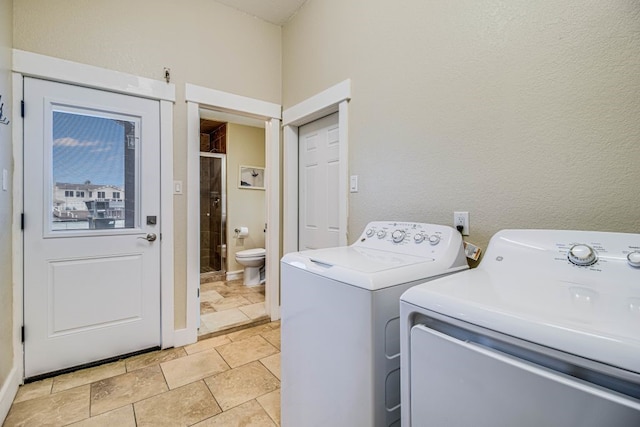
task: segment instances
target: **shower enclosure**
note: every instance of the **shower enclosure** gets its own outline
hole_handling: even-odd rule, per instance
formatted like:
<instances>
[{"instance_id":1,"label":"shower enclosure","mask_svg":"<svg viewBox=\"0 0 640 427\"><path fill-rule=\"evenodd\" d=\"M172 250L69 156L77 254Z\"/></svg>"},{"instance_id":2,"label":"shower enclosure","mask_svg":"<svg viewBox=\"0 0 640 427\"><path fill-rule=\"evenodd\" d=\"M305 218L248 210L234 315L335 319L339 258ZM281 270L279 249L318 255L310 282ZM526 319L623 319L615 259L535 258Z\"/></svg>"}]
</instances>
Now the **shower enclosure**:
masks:
<instances>
[{"instance_id":1,"label":"shower enclosure","mask_svg":"<svg viewBox=\"0 0 640 427\"><path fill-rule=\"evenodd\" d=\"M200 152L200 273L217 272L224 273L226 269L226 154Z\"/></svg>"}]
</instances>

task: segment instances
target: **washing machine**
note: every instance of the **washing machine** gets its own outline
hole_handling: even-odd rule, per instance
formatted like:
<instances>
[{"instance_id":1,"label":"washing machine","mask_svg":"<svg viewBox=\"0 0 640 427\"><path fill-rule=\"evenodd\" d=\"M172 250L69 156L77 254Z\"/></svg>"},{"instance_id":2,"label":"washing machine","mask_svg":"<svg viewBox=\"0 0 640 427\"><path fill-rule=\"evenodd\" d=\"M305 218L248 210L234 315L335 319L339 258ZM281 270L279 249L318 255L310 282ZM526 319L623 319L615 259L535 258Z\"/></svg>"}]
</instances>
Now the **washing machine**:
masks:
<instances>
[{"instance_id":1,"label":"washing machine","mask_svg":"<svg viewBox=\"0 0 640 427\"><path fill-rule=\"evenodd\" d=\"M327 426L337 427L383 426L400 425L400 352L399 297L409 287L468 268L460 233L450 227L423 223L378 221L369 223L359 238L350 246L288 253L281 259L281 413L282 425L286 427Z\"/></svg>"},{"instance_id":2,"label":"washing machine","mask_svg":"<svg viewBox=\"0 0 640 427\"><path fill-rule=\"evenodd\" d=\"M493 236L483 259L477 268L411 288L401 296L402 426L492 426L550 426L565 427L608 426L640 426L640 234L553 230L504 230Z\"/></svg>"}]
</instances>

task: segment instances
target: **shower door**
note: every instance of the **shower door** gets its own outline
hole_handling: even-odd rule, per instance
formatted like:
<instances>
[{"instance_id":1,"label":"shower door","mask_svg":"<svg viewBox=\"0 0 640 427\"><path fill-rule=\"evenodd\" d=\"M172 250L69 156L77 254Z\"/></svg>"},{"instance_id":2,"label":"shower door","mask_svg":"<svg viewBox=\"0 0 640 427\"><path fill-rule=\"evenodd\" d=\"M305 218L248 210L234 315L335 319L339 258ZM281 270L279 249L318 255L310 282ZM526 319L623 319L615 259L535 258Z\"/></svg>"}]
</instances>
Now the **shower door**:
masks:
<instances>
[{"instance_id":1,"label":"shower door","mask_svg":"<svg viewBox=\"0 0 640 427\"><path fill-rule=\"evenodd\" d=\"M226 156L222 154L217 154L201 152L200 157L200 272L226 272Z\"/></svg>"}]
</instances>

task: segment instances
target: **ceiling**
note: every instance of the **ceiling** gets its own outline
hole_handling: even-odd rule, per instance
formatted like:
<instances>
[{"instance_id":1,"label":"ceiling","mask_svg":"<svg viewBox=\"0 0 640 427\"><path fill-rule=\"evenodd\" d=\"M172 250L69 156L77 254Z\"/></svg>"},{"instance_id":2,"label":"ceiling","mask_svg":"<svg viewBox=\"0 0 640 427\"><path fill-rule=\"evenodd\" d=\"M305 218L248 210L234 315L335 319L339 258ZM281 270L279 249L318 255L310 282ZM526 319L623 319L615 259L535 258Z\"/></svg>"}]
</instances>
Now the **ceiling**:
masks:
<instances>
[{"instance_id":1,"label":"ceiling","mask_svg":"<svg viewBox=\"0 0 640 427\"><path fill-rule=\"evenodd\" d=\"M246 13L250 15L280 26L284 24L290 20L307 0L217 0L215 1Z\"/></svg>"}]
</instances>

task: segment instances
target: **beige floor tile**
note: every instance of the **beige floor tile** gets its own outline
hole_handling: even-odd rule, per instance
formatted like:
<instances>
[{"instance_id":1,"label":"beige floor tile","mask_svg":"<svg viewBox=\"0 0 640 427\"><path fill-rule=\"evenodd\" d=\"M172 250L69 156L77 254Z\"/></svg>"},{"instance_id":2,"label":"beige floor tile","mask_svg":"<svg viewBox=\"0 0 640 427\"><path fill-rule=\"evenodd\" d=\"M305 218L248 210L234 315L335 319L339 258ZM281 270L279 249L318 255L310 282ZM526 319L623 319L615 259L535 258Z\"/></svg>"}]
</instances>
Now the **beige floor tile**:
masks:
<instances>
[{"instance_id":1,"label":"beige floor tile","mask_svg":"<svg viewBox=\"0 0 640 427\"><path fill-rule=\"evenodd\" d=\"M253 336L262 334L273 330L269 323L241 330L227 335L231 341L239 341Z\"/></svg>"},{"instance_id":2,"label":"beige floor tile","mask_svg":"<svg viewBox=\"0 0 640 427\"><path fill-rule=\"evenodd\" d=\"M222 286L215 287L215 290L219 292L223 297L242 296L254 293L264 292L264 285L260 285L252 287L248 287L243 284L242 280L237 281L231 281L227 282Z\"/></svg>"},{"instance_id":3,"label":"beige floor tile","mask_svg":"<svg viewBox=\"0 0 640 427\"><path fill-rule=\"evenodd\" d=\"M224 359L232 368L240 366L245 364L271 355L278 352L278 350L259 335L258 335L239 341L221 346L216 349Z\"/></svg>"},{"instance_id":4,"label":"beige floor tile","mask_svg":"<svg viewBox=\"0 0 640 427\"><path fill-rule=\"evenodd\" d=\"M252 303L264 302L265 300L265 296L263 292L252 292L244 295L243 296Z\"/></svg>"},{"instance_id":5,"label":"beige floor tile","mask_svg":"<svg viewBox=\"0 0 640 427\"><path fill-rule=\"evenodd\" d=\"M261 333L261 336L267 340L270 343L280 350L281 346L281 331L279 327L276 329L272 329L263 333Z\"/></svg>"},{"instance_id":6,"label":"beige floor tile","mask_svg":"<svg viewBox=\"0 0 640 427\"><path fill-rule=\"evenodd\" d=\"M168 390L164 377L159 365L138 369L131 372L96 382L91 385L91 415L94 416L159 394ZM176 361L166 362L171 363Z\"/></svg>"},{"instance_id":7,"label":"beige floor tile","mask_svg":"<svg viewBox=\"0 0 640 427\"><path fill-rule=\"evenodd\" d=\"M212 303L206 302L201 302L200 305L200 315L202 315L211 313L216 312L215 308L213 307Z\"/></svg>"},{"instance_id":8,"label":"beige floor tile","mask_svg":"<svg viewBox=\"0 0 640 427\"><path fill-rule=\"evenodd\" d=\"M189 426L220 413L221 410L207 387L202 380L195 382L134 404L136 419L138 427L148 426L152 427L159 426Z\"/></svg>"},{"instance_id":9,"label":"beige floor tile","mask_svg":"<svg viewBox=\"0 0 640 427\"><path fill-rule=\"evenodd\" d=\"M280 388L268 394L261 396L256 399L258 402L275 422L278 426L281 424L281 405Z\"/></svg>"},{"instance_id":10,"label":"beige floor tile","mask_svg":"<svg viewBox=\"0 0 640 427\"><path fill-rule=\"evenodd\" d=\"M39 381L22 385L19 388L13 403L16 403L40 397L48 396L51 392L53 382L53 378L50 378Z\"/></svg>"},{"instance_id":11,"label":"beige floor tile","mask_svg":"<svg viewBox=\"0 0 640 427\"><path fill-rule=\"evenodd\" d=\"M172 360L185 356L188 353L181 347L178 348L166 349L143 354L126 359L125 360L126 368L127 372Z\"/></svg>"},{"instance_id":12,"label":"beige floor tile","mask_svg":"<svg viewBox=\"0 0 640 427\"><path fill-rule=\"evenodd\" d=\"M241 311L251 319L256 319L267 315L265 305L262 301L261 303L257 303L244 306L238 307L240 311Z\"/></svg>"},{"instance_id":13,"label":"beige floor tile","mask_svg":"<svg viewBox=\"0 0 640 427\"><path fill-rule=\"evenodd\" d=\"M226 297L221 300L217 302L212 304L213 308L217 311L225 311L234 308L251 304L247 299L240 295L235 295L237 296L232 296Z\"/></svg>"},{"instance_id":14,"label":"beige floor tile","mask_svg":"<svg viewBox=\"0 0 640 427\"><path fill-rule=\"evenodd\" d=\"M201 321L198 330L198 336L200 336L208 334L215 331L210 330L204 322L205 321Z\"/></svg>"},{"instance_id":15,"label":"beige floor tile","mask_svg":"<svg viewBox=\"0 0 640 427\"><path fill-rule=\"evenodd\" d=\"M69 425L75 427L110 427L114 426L123 427L136 427L136 419L134 414L133 405L127 405L122 407L88 419Z\"/></svg>"},{"instance_id":16,"label":"beige floor tile","mask_svg":"<svg viewBox=\"0 0 640 427\"><path fill-rule=\"evenodd\" d=\"M205 379L205 382L210 389L221 408L225 411L236 406L277 389L279 386L279 380L272 374L259 362L253 362L243 366Z\"/></svg>"},{"instance_id":17,"label":"beige floor tile","mask_svg":"<svg viewBox=\"0 0 640 427\"><path fill-rule=\"evenodd\" d=\"M215 416L195 425L194 427L243 427L247 426L258 427L272 427L276 425L270 417L257 401L252 400Z\"/></svg>"},{"instance_id":18,"label":"beige floor tile","mask_svg":"<svg viewBox=\"0 0 640 427\"><path fill-rule=\"evenodd\" d=\"M259 360L270 372L280 380L281 378L280 359L281 361L280 353L275 354Z\"/></svg>"},{"instance_id":19,"label":"beige floor tile","mask_svg":"<svg viewBox=\"0 0 640 427\"><path fill-rule=\"evenodd\" d=\"M207 290L203 290L201 289L200 297L200 301L203 302L216 303L222 300L224 297L217 292L217 291L213 289Z\"/></svg>"},{"instance_id":20,"label":"beige floor tile","mask_svg":"<svg viewBox=\"0 0 640 427\"><path fill-rule=\"evenodd\" d=\"M195 381L220 373L229 369L228 365L214 349L200 352L171 361L165 362L160 365L170 389L174 389Z\"/></svg>"},{"instance_id":21,"label":"beige floor tile","mask_svg":"<svg viewBox=\"0 0 640 427\"><path fill-rule=\"evenodd\" d=\"M82 385L89 384L102 379L111 377L122 374L126 372L124 360L119 361L77 371L55 377L53 382L52 393L55 393Z\"/></svg>"},{"instance_id":22,"label":"beige floor tile","mask_svg":"<svg viewBox=\"0 0 640 427\"><path fill-rule=\"evenodd\" d=\"M201 278L201 283L200 288L201 292L203 292L209 290L215 290L215 289L220 287L221 286L225 286L225 282L220 280L216 280L210 281L202 278L202 275Z\"/></svg>"},{"instance_id":23,"label":"beige floor tile","mask_svg":"<svg viewBox=\"0 0 640 427\"><path fill-rule=\"evenodd\" d=\"M4 422L3 427L24 426L62 426L88 418L90 409L90 387L88 384L47 396L16 403L11 408Z\"/></svg>"},{"instance_id":24,"label":"beige floor tile","mask_svg":"<svg viewBox=\"0 0 640 427\"><path fill-rule=\"evenodd\" d=\"M201 323L204 323L209 330L213 332L244 324L245 324L251 321L249 317L236 308L212 313L201 316Z\"/></svg>"},{"instance_id":25,"label":"beige floor tile","mask_svg":"<svg viewBox=\"0 0 640 427\"><path fill-rule=\"evenodd\" d=\"M231 342L229 338L225 335L221 335L216 337L205 339L197 342L197 343L185 346L184 349L187 354L192 354L203 351L212 349L219 346L227 344Z\"/></svg>"}]
</instances>

